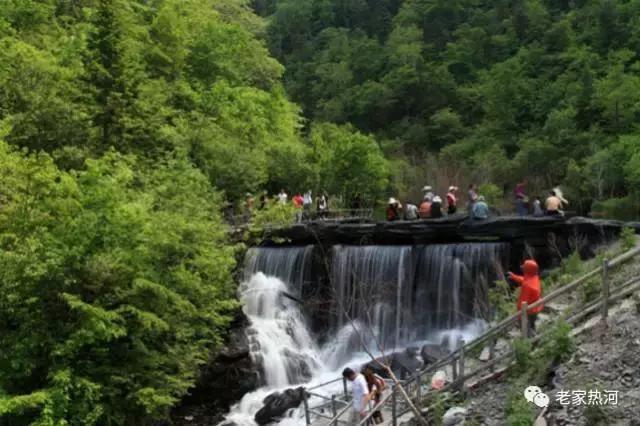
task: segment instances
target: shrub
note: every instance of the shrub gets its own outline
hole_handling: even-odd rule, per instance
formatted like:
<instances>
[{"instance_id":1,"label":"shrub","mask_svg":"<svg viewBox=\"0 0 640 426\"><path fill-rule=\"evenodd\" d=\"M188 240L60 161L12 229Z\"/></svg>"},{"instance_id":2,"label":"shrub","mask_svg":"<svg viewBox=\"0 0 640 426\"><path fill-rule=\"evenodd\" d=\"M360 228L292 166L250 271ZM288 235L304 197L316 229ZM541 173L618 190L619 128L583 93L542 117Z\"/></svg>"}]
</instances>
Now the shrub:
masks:
<instances>
[{"instance_id":1,"label":"shrub","mask_svg":"<svg viewBox=\"0 0 640 426\"><path fill-rule=\"evenodd\" d=\"M291 203L283 204L272 200L262 209L254 209L251 219L250 228L252 232L259 232L273 228L281 228L289 226L295 223L297 213L301 213L303 209L298 209Z\"/></svg>"},{"instance_id":2,"label":"shrub","mask_svg":"<svg viewBox=\"0 0 640 426\"><path fill-rule=\"evenodd\" d=\"M506 411L506 424L509 426L529 426L533 425L533 418L534 414L533 409L534 406L524 398L523 391L528 386L526 382L519 381L518 383L511 386L509 393L507 394Z\"/></svg>"},{"instance_id":3,"label":"shrub","mask_svg":"<svg viewBox=\"0 0 640 426\"><path fill-rule=\"evenodd\" d=\"M622 230L620 235L620 239L623 250L628 251L636 246L636 236L635 229L630 226L625 226Z\"/></svg>"},{"instance_id":4,"label":"shrub","mask_svg":"<svg viewBox=\"0 0 640 426\"><path fill-rule=\"evenodd\" d=\"M541 341L541 357L549 362L559 362L566 361L575 350L575 343L570 335L571 329L570 325L563 321L559 321L551 327L551 331L544 335Z\"/></svg>"},{"instance_id":5,"label":"shrub","mask_svg":"<svg viewBox=\"0 0 640 426\"><path fill-rule=\"evenodd\" d=\"M639 204L635 198L631 196L620 198L612 198L605 200L594 202L592 208L592 216L600 218L623 220L636 220L640 215L640 209Z\"/></svg>"},{"instance_id":6,"label":"shrub","mask_svg":"<svg viewBox=\"0 0 640 426\"><path fill-rule=\"evenodd\" d=\"M504 201L503 192L496 184L487 183L479 186L478 190L479 194L484 196L489 207L495 208L499 210L504 209Z\"/></svg>"},{"instance_id":7,"label":"shrub","mask_svg":"<svg viewBox=\"0 0 640 426\"><path fill-rule=\"evenodd\" d=\"M513 314L515 309L516 303L515 292L511 290L508 283L504 280L495 281L495 285L489 289L489 295L488 293L489 302L493 312L493 320L500 321Z\"/></svg>"}]
</instances>

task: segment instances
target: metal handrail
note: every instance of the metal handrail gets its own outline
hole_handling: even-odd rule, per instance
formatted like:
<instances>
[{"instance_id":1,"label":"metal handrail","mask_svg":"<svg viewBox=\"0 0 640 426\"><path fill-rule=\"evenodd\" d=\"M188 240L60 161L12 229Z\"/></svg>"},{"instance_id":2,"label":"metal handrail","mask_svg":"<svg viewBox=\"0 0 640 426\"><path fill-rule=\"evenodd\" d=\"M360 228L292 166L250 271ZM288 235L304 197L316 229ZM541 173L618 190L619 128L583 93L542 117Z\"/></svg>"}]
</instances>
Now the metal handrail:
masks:
<instances>
[{"instance_id":1,"label":"metal handrail","mask_svg":"<svg viewBox=\"0 0 640 426\"><path fill-rule=\"evenodd\" d=\"M340 421L340 417L349 410L352 406L352 402L347 405L347 406L343 408L343 410L339 412L336 416L331 419L329 425L332 426Z\"/></svg>"},{"instance_id":2,"label":"metal handrail","mask_svg":"<svg viewBox=\"0 0 640 426\"><path fill-rule=\"evenodd\" d=\"M308 389L308 391L314 390L320 388L343 380L342 376L333 380L319 384L315 386Z\"/></svg>"}]
</instances>

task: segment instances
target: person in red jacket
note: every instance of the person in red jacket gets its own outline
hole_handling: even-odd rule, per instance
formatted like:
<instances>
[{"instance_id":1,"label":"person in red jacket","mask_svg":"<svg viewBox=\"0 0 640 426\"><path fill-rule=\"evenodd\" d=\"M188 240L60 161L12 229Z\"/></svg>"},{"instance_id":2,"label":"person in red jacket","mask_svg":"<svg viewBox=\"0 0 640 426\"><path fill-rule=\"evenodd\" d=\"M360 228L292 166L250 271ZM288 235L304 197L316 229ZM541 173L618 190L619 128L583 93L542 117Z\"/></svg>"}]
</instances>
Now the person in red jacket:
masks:
<instances>
[{"instance_id":1,"label":"person in red jacket","mask_svg":"<svg viewBox=\"0 0 640 426\"><path fill-rule=\"evenodd\" d=\"M520 294L517 303L517 308L520 312L523 303L526 302L529 307L542 298L542 293L538 263L534 260L526 260L522 266L523 276L517 275L513 273L509 272L509 278L514 282L518 284L521 288ZM543 304L527 310L528 322L529 328L531 332L535 332L535 324L538 313L543 310Z\"/></svg>"}]
</instances>

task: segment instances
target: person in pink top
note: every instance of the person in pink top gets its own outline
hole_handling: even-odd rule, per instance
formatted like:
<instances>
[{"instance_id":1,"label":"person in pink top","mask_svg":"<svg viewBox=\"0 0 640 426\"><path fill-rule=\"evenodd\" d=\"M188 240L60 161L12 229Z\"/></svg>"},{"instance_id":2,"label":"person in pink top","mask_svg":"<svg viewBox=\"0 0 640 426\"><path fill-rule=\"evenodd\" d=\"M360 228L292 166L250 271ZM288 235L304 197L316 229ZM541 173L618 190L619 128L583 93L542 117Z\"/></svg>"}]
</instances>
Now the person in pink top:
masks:
<instances>
[{"instance_id":1,"label":"person in pink top","mask_svg":"<svg viewBox=\"0 0 640 426\"><path fill-rule=\"evenodd\" d=\"M447 194L447 204L448 208L447 212L450 216L451 215L455 214L457 211L457 196L456 196L458 189L456 186L451 186L449 187L449 191Z\"/></svg>"}]
</instances>

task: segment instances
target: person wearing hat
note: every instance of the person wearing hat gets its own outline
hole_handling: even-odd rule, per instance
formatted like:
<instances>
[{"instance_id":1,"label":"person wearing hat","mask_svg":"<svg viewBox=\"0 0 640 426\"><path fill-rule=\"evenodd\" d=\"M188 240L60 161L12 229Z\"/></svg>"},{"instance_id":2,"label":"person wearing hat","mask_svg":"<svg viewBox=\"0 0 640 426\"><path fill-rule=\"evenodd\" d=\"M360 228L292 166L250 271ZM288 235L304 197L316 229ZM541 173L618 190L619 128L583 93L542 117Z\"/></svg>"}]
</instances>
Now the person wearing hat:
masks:
<instances>
[{"instance_id":1,"label":"person wearing hat","mask_svg":"<svg viewBox=\"0 0 640 426\"><path fill-rule=\"evenodd\" d=\"M450 186L447 195L447 203L448 209L447 211L449 215L452 215L456 213L457 209L457 200L456 193L458 189L456 186Z\"/></svg>"},{"instance_id":2,"label":"person wearing hat","mask_svg":"<svg viewBox=\"0 0 640 426\"><path fill-rule=\"evenodd\" d=\"M422 190L423 192L423 199L427 199L428 198L432 201L435 194L434 194L432 186L427 185L425 186L424 186Z\"/></svg>"},{"instance_id":3,"label":"person wearing hat","mask_svg":"<svg viewBox=\"0 0 640 426\"><path fill-rule=\"evenodd\" d=\"M387 220L389 221L393 221L398 220L401 218L400 213L400 211L402 207L401 205L395 198L391 197L388 202L388 205L386 211Z\"/></svg>"}]
</instances>

